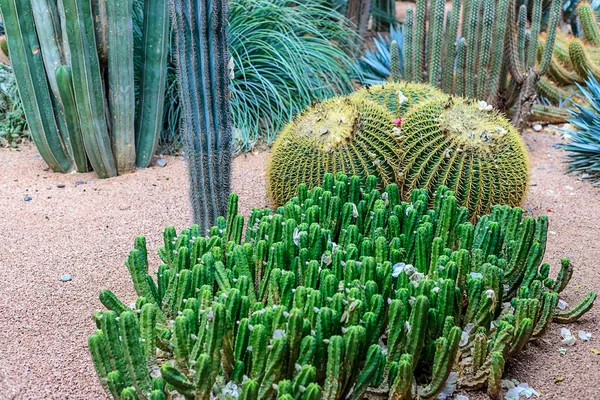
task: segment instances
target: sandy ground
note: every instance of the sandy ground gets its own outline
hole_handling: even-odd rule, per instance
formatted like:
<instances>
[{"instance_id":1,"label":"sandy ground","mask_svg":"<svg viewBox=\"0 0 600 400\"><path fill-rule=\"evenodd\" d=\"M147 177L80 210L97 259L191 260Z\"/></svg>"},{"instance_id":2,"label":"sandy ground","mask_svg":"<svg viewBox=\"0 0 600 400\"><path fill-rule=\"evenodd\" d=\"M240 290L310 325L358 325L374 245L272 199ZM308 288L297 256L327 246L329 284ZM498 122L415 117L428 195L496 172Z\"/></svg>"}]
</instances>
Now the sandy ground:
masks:
<instances>
[{"instance_id":1,"label":"sandy ground","mask_svg":"<svg viewBox=\"0 0 600 400\"><path fill-rule=\"evenodd\" d=\"M109 180L99 180L92 174L55 174L47 170L33 147L25 147L20 151L0 149L0 294L0 399L102 399L103 395L87 351L87 337L94 331L91 314L102 307L96 297L101 288L109 288L128 303L135 299L128 273L122 262L131 248L135 235L146 235L151 255L160 244L162 228L172 223L178 230L188 225L190 220L185 162L180 158L169 157L165 168L154 167ZM600 190L563 173L562 151L552 146L561 137L537 133L525 135L531 150L532 186L526 206L534 215L550 212L550 228L547 259L554 267L564 255L571 257L577 268L564 299L573 303L589 290L600 290L600 273L597 268L600 252L598 237L600 222ZM579 342L564 355L560 354L559 326L554 326L544 340L529 344L525 351L508 365L506 376L528 383L542 394L542 399L600 399L600 356L592 353L591 348L600 348L600 305L583 320L570 327L575 333L578 329L594 332L590 343ZM251 207L265 207L264 172L268 155L262 153L235 158L233 188L240 196L241 212L248 213ZM72 274L72 282L60 282L61 274ZM469 394L471 400L487 396ZM565 378L559 383L554 383L557 377ZM24 196L31 196L31 201L24 201Z\"/></svg>"}]
</instances>

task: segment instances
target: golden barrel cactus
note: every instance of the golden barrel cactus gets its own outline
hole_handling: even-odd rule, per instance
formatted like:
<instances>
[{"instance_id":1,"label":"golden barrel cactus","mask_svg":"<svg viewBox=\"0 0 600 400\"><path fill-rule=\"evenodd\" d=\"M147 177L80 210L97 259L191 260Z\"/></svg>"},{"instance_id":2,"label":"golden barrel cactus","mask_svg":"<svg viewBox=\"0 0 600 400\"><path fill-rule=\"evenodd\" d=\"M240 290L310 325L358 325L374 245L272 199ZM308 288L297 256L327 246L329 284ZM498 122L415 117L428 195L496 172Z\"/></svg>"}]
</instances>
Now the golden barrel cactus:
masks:
<instances>
[{"instance_id":1,"label":"golden barrel cactus","mask_svg":"<svg viewBox=\"0 0 600 400\"><path fill-rule=\"evenodd\" d=\"M482 102L475 102L460 98L453 98L429 100L414 108L404 116L400 134L400 146L401 154L398 160L398 170L397 182L401 188L402 197L406 199L414 188L426 188L431 192L442 184L455 191L458 202L468 208L472 219L490 212L493 204L507 204L511 206L520 206L526 194L529 176L529 164L525 145L519 133L506 118Z\"/></svg>"},{"instance_id":2,"label":"golden barrel cactus","mask_svg":"<svg viewBox=\"0 0 600 400\"><path fill-rule=\"evenodd\" d=\"M399 150L397 139L394 134L394 116L383 107L367 99L351 96L333 98L317 104L302 113L284 127L273 146L268 172L268 185L273 205L280 206L294 196L300 183L305 183L310 188L320 185L325 173L343 172L349 175L355 175L365 178L369 175L375 175L381 187L394 182Z\"/></svg>"},{"instance_id":3,"label":"golden barrel cactus","mask_svg":"<svg viewBox=\"0 0 600 400\"><path fill-rule=\"evenodd\" d=\"M357 91L349 96L353 98L369 99L385 107L397 118L401 117L414 106L424 101L435 98L445 98L448 96L435 87L425 84L402 82L397 83L389 83L369 86Z\"/></svg>"}]
</instances>

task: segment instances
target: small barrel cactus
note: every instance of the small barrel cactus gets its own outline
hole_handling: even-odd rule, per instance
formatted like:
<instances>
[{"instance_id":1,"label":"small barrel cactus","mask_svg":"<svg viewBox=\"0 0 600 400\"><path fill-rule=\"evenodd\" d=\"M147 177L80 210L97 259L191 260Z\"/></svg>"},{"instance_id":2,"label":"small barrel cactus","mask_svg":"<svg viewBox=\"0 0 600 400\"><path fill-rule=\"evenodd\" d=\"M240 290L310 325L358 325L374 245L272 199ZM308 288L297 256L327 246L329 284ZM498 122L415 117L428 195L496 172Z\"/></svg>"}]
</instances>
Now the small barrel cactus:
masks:
<instances>
[{"instance_id":1,"label":"small barrel cactus","mask_svg":"<svg viewBox=\"0 0 600 400\"><path fill-rule=\"evenodd\" d=\"M390 184L380 193L372 175L361 188L359 177L325 174L322 185L310 190L302 183L294 197L277 211L254 209L245 225L244 217L238 214L237 195L230 195L227 218L220 217L207 237L196 224L177 235L173 227L165 228L156 280L150 276L145 238L138 237L126 262L138 299L130 308L106 289L99 296L108 311L95 313L96 331L89 339L89 348L100 382L113 399L293 399L359 399L369 397L410 400L436 398L452 373L457 374L457 386L466 389L486 388L497 398L506 359L513 357L531 340L543 336L552 321L571 322L591 309L596 295L592 291L571 310L557 311L558 296L573 275L573 266L565 259L556 279L549 277L550 265L542 264L548 227L548 217L524 217L521 209L497 205L475 225L467 221L467 209L458 206L454 192L440 186L429 210L427 190L414 190L409 203L400 201L398 186Z\"/></svg>"},{"instance_id":2,"label":"small barrel cactus","mask_svg":"<svg viewBox=\"0 0 600 400\"><path fill-rule=\"evenodd\" d=\"M529 176L528 157L524 142L517 131L507 119L483 102L474 102L459 98L449 98L432 100L421 104L407 114L400 129L400 147L402 154L399 160L399 170L398 183L401 188L402 198L407 198L415 188L426 188L432 195L438 186L445 185L455 192L458 203L468 208L472 219L490 212L493 205L500 204L519 206L526 195Z\"/></svg>"},{"instance_id":3,"label":"small barrel cactus","mask_svg":"<svg viewBox=\"0 0 600 400\"><path fill-rule=\"evenodd\" d=\"M310 108L290 122L280 133L273 147L271 160L268 171L268 185L272 201L275 206L280 206L293 197L299 184L304 183L310 188L316 186L322 181L324 174L341 172L358 175L363 179L370 175L376 175L380 188L395 181L394 169L397 162L399 149L396 138L391 135L394 125L394 116L382 107L367 99L350 96L329 99Z\"/></svg>"}]
</instances>

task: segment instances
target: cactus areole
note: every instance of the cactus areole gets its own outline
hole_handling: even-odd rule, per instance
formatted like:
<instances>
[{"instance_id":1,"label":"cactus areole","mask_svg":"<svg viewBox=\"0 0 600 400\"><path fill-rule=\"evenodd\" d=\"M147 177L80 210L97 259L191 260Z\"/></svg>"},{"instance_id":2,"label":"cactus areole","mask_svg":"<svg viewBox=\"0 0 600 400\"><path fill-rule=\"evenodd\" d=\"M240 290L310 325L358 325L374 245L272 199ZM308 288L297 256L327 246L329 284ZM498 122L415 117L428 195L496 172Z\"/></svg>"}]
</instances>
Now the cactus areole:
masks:
<instances>
[{"instance_id":1,"label":"cactus areole","mask_svg":"<svg viewBox=\"0 0 600 400\"><path fill-rule=\"evenodd\" d=\"M398 187L393 183L379 193L375 176L366 178L364 187L357 176L324 174L322 185L309 190L302 183L292 199L275 211L253 209L247 221L238 212L237 195L230 195L226 217L219 217L206 237L197 224L176 234L174 227L165 228L156 278L150 276L145 238L138 237L126 262L138 297L135 305L127 306L108 290L100 292L100 300L108 309L93 316L98 329L89 339L89 347L99 379L111 399L176 399L177 393L187 399L359 399L372 396L393 399L435 399L451 376L465 390L486 389L493 398L499 398L505 361L514 356L531 340L542 337L552 322L572 322L591 308L596 294L592 292L570 310L557 311L558 293L567 286L574 267L564 259L557 277L549 277L549 264L542 264L548 227L548 217L524 217L521 209L498 205L475 225L467 221L468 209L458 206L454 193L443 186L437 189L430 209L427 190L414 190L408 202L401 202Z\"/></svg>"}]
</instances>

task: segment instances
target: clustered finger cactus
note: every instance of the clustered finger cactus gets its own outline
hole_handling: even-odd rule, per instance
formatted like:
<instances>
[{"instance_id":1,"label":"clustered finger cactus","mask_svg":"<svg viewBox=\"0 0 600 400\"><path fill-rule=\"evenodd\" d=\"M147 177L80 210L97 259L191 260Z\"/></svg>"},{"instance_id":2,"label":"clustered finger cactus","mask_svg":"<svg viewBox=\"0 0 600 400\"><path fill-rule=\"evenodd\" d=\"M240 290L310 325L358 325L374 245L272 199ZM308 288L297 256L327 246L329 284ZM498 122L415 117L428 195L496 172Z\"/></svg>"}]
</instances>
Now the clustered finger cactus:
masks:
<instances>
[{"instance_id":1,"label":"clustered finger cactus","mask_svg":"<svg viewBox=\"0 0 600 400\"><path fill-rule=\"evenodd\" d=\"M277 207L292 198L298 183L306 183L310 189L319 183L326 173L342 172L361 176L376 175L380 189L391 182L399 185L402 199L407 201L415 188L425 188L432 194L440 184L450 187L455 193L460 205L466 206L472 219L490 212L493 205L500 204L519 206L526 195L529 172L527 152L521 137L509 121L486 104L447 96L433 86L403 82L374 85L358 91L346 98L338 98L316 105L288 124L280 134L273 148L268 173L271 198Z\"/></svg>"},{"instance_id":2,"label":"clustered finger cactus","mask_svg":"<svg viewBox=\"0 0 600 400\"><path fill-rule=\"evenodd\" d=\"M277 211L253 209L244 229L244 217L238 214L237 195L231 194L227 218L221 217L205 238L196 224L177 235L173 227L165 229L156 282L150 275L145 239L139 236L126 262L139 298L130 308L105 289L99 297L108 310L94 314L98 330L89 338L89 347L100 381L110 397L116 398L165 400L179 395L189 399L359 399L372 394L393 399L436 398L451 374L457 374L459 387L470 389L484 387L497 399L505 361L519 352L528 341L542 336L554 318L561 322L574 320L590 309L595 298L593 291L571 311L557 311L558 293L565 288L574 270L568 260L564 260L557 278L549 278L549 264L542 264L548 225L547 217L524 217L521 209L498 205L475 225L467 221L467 208L459 207L453 192L440 186L429 210L427 190L414 190L409 202L401 202L398 187L393 183L379 193L374 176L367 179L364 188L358 176L325 174L322 186L310 190L302 183L294 197Z\"/></svg>"}]
</instances>

